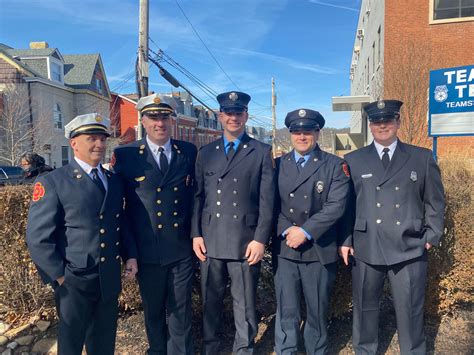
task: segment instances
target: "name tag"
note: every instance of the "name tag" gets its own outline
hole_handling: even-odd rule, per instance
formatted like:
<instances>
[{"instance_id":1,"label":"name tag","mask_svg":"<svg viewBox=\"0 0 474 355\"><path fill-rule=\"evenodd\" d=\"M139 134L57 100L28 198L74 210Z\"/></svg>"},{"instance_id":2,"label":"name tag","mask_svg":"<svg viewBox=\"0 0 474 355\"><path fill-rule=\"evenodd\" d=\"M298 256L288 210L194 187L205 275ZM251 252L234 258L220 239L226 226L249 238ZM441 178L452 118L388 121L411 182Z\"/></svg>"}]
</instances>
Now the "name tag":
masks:
<instances>
[{"instance_id":1,"label":"name tag","mask_svg":"<svg viewBox=\"0 0 474 355\"><path fill-rule=\"evenodd\" d=\"M365 179L366 178L371 178L373 176L370 172L369 174L364 174L360 176Z\"/></svg>"}]
</instances>

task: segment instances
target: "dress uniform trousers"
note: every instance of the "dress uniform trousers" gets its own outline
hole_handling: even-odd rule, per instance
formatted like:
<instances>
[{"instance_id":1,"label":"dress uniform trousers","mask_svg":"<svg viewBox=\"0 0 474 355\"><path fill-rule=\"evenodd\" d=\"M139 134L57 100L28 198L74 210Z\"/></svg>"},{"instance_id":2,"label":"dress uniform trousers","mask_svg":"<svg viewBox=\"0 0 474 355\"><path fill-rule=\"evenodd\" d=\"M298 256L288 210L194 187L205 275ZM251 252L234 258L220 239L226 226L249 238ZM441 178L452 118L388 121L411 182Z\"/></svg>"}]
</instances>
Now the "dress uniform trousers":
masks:
<instances>
[{"instance_id":1,"label":"dress uniform trousers","mask_svg":"<svg viewBox=\"0 0 474 355\"><path fill-rule=\"evenodd\" d=\"M231 282L231 292L233 300L233 311L236 330L233 347L233 352L237 354L253 353L253 340L257 334L258 328L258 321L256 313L256 289L260 273L261 263L254 265L249 265L246 260L229 260L212 258L208 257L206 261L201 262L201 280L203 311L203 354L217 354L220 341L220 337L219 333L220 329L224 295L229 277Z\"/></svg>"},{"instance_id":2,"label":"dress uniform trousers","mask_svg":"<svg viewBox=\"0 0 474 355\"><path fill-rule=\"evenodd\" d=\"M384 279L388 277L392 294L395 311L401 354L426 354L426 343L423 330L424 322L423 314L424 310L425 287L427 272L427 255L426 252L423 256L394 265L371 265L356 259L352 267L353 291L353 338L354 350L356 354L375 354L378 347L378 337L380 302L383 291Z\"/></svg>"},{"instance_id":3,"label":"dress uniform trousers","mask_svg":"<svg viewBox=\"0 0 474 355\"><path fill-rule=\"evenodd\" d=\"M146 330L149 344L148 354L187 354L192 353L191 320L192 315L191 298L181 296L189 293L192 287L193 267L192 259L190 257L168 265L140 263L137 276L144 309ZM168 310L168 325L166 324ZM167 338L167 328L170 336Z\"/></svg>"},{"instance_id":4,"label":"dress uniform trousers","mask_svg":"<svg viewBox=\"0 0 474 355\"><path fill-rule=\"evenodd\" d=\"M114 354L116 331L117 327L118 305L116 298L112 300L103 300L101 296L98 274L97 277L91 280L83 280L82 283L87 283L92 287L78 287L66 281L61 285L55 283L55 300L59 319L58 340L58 353L66 355L81 354L85 343L87 354Z\"/></svg>"},{"instance_id":5,"label":"dress uniform trousers","mask_svg":"<svg viewBox=\"0 0 474 355\"><path fill-rule=\"evenodd\" d=\"M336 277L337 263L331 263L325 265L318 261L308 262L300 262L278 257L278 265L275 275L275 289L277 301L277 311L275 331L275 350L277 354L297 354L301 320L300 305L301 291L303 291L307 314L304 330L304 343L307 354L325 354L327 350L327 311L329 304L329 296Z\"/></svg>"}]
</instances>

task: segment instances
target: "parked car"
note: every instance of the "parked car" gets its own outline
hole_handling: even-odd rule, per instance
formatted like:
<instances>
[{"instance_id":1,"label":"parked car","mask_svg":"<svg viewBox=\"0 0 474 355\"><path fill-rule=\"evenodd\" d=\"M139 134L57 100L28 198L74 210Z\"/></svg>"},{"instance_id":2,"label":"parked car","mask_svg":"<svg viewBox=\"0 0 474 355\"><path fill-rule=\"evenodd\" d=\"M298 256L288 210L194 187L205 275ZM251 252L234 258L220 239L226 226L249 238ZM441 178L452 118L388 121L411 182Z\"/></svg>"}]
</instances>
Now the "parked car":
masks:
<instances>
[{"instance_id":1,"label":"parked car","mask_svg":"<svg viewBox=\"0 0 474 355\"><path fill-rule=\"evenodd\" d=\"M0 166L0 186L7 185L14 185L21 184L23 180L23 170L21 167L11 166Z\"/></svg>"}]
</instances>

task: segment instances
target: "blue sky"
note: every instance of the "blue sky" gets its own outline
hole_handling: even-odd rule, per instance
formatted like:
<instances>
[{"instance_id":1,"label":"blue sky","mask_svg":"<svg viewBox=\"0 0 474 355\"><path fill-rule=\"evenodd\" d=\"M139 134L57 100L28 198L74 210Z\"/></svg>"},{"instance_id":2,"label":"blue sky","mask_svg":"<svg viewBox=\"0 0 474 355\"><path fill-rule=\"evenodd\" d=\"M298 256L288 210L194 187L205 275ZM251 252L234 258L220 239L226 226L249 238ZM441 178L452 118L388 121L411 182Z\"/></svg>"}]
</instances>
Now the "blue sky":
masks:
<instances>
[{"instance_id":1,"label":"blue sky","mask_svg":"<svg viewBox=\"0 0 474 355\"><path fill-rule=\"evenodd\" d=\"M221 70L194 32L178 6L176 0L150 0L150 48L156 52L159 48L218 93L231 90L241 90L251 94L250 114L258 118L249 124L271 126L271 77L276 80L278 127L282 127L287 112L299 108L310 108L320 111L326 119L326 126L337 127L348 126L349 113L333 113L331 107L331 97L350 94L349 68L361 0L178 0L179 4L204 42L225 72ZM111 90L123 93L136 92L132 75L138 43L138 0L0 0L0 42L15 48L27 48L30 41L45 41L65 54L101 53L102 58ZM217 107L216 101L203 93L187 78L164 62L163 66L201 98L211 107ZM171 92L171 86L152 68L150 74L150 90L157 92Z\"/></svg>"}]
</instances>

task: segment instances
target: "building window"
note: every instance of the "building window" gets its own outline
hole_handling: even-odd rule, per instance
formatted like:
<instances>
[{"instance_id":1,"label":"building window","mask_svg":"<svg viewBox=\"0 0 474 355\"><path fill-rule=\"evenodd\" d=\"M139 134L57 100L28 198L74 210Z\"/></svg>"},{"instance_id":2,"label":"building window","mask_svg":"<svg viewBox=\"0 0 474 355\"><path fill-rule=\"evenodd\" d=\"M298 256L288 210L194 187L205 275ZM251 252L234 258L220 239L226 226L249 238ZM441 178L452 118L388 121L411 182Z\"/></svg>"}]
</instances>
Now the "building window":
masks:
<instances>
[{"instance_id":1,"label":"building window","mask_svg":"<svg viewBox=\"0 0 474 355\"><path fill-rule=\"evenodd\" d=\"M462 19L468 17L474 17L474 0L431 0L434 2L433 11L433 20L459 19Z\"/></svg>"},{"instance_id":2,"label":"building window","mask_svg":"<svg viewBox=\"0 0 474 355\"><path fill-rule=\"evenodd\" d=\"M376 68L376 59L375 61L376 56L375 43L375 41L372 46L372 59L373 57L372 65L373 69L372 70L373 74L375 74Z\"/></svg>"},{"instance_id":3,"label":"building window","mask_svg":"<svg viewBox=\"0 0 474 355\"><path fill-rule=\"evenodd\" d=\"M381 28L380 25L377 32L378 40L378 44L377 42L378 48L377 46L378 56L378 63L379 65L382 61L381 54Z\"/></svg>"},{"instance_id":4,"label":"building window","mask_svg":"<svg viewBox=\"0 0 474 355\"><path fill-rule=\"evenodd\" d=\"M61 162L62 166L63 166L69 163L69 147L67 146L62 146L61 149Z\"/></svg>"},{"instance_id":5,"label":"building window","mask_svg":"<svg viewBox=\"0 0 474 355\"><path fill-rule=\"evenodd\" d=\"M55 103L57 104L54 104L53 113L53 117L54 127L58 129L62 129L63 127L62 113L59 104Z\"/></svg>"},{"instance_id":6,"label":"building window","mask_svg":"<svg viewBox=\"0 0 474 355\"><path fill-rule=\"evenodd\" d=\"M103 92L102 80L96 78L96 86L97 92L102 94Z\"/></svg>"},{"instance_id":7,"label":"building window","mask_svg":"<svg viewBox=\"0 0 474 355\"><path fill-rule=\"evenodd\" d=\"M54 80L62 83L63 79L63 70L62 66L56 63L52 62L51 63L51 80Z\"/></svg>"}]
</instances>

